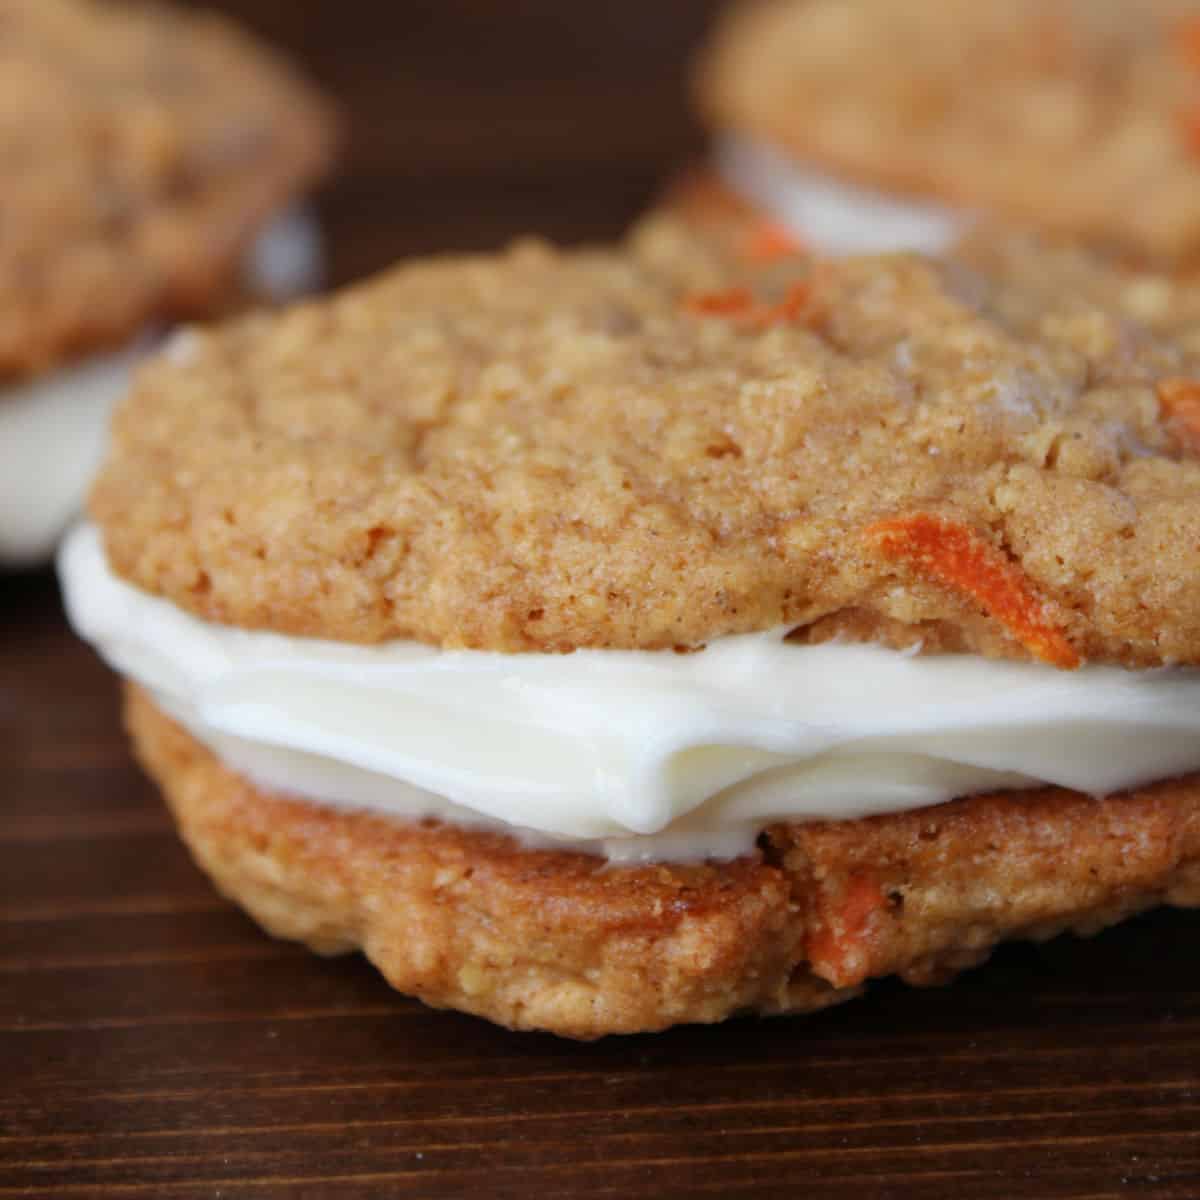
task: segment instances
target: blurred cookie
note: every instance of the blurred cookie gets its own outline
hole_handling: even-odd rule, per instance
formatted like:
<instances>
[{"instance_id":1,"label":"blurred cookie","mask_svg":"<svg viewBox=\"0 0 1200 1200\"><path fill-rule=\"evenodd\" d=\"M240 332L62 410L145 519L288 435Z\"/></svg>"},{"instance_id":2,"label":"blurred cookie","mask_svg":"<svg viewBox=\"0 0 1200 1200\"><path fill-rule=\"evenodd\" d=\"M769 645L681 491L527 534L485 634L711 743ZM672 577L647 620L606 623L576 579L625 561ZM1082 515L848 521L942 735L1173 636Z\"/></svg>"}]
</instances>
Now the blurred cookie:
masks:
<instances>
[{"instance_id":1,"label":"blurred cookie","mask_svg":"<svg viewBox=\"0 0 1200 1200\"><path fill-rule=\"evenodd\" d=\"M1191 270L1200 254L1200 4L1184 0L746 0L730 8L698 66L697 92L702 109L720 136L718 163L727 181L824 250L942 249L979 215L1089 242L1137 261L1176 271Z\"/></svg>"},{"instance_id":2,"label":"blurred cookie","mask_svg":"<svg viewBox=\"0 0 1200 1200\"><path fill-rule=\"evenodd\" d=\"M311 286L319 269L319 248L311 219L292 207L328 169L334 139L327 105L274 54L217 16L164 6L72 0L4 0L0 5L0 155L4 178L0 202L0 473L0 562L33 562L49 554L55 538L74 512L102 451L108 408L125 384L132 361L174 319L213 313L250 297L277 298Z\"/></svg>"}]
</instances>

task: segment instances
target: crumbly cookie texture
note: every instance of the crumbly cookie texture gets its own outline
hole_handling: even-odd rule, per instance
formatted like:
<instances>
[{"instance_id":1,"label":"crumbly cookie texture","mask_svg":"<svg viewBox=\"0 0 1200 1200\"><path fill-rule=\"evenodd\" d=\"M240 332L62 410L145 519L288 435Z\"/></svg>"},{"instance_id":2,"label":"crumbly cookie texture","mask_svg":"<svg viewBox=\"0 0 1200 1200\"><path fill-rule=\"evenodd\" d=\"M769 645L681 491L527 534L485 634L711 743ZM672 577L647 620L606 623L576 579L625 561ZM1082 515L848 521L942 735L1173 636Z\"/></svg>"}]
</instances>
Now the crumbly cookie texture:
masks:
<instances>
[{"instance_id":1,"label":"crumbly cookie texture","mask_svg":"<svg viewBox=\"0 0 1200 1200\"><path fill-rule=\"evenodd\" d=\"M766 141L853 180L973 208L1040 229L1085 237L1162 265L1191 266L1200 254L1200 4L1192 0L1014 0L743 0L721 22L696 74L700 106L717 127Z\"/></svg>"},{"instance_id":2,"label":"crumbly cookie texture","mask_svg":"<svg viewBox=\"0 0 1200 1200\"><path fill-rule=\"evenodd\" d=\"M91 0L0 0L0 377L42 369L73 355L122 340L156 319L208 311L235 282L240 255L260 224L325 172L332 150L332 117L326 106L279 58L215 15L162 6Z\"/></svg>"},{"instance_id":3,"label":"crumbly cookie texture","mask_svg":"<svg viewBox=\"0 0 1200 1200\"><path fill-rule=\"evenodd\" d=\"M850 620L993 656L1040 658L1068 668L1085 659L1141 664L1200 660L1200 490L1193 358L1154 277L1130 276L1074 252L1040 254L1020 242L944 263L904 257L814 263L797 257L751 266L673 219L645 223L624 249L564 253L530 242L501 255L414 263L335 297L195 336L146 371L116 418L112 453L91 500L112 563L120 575L210 621L360 643L396 638L503 651L692 647L729 633Z\"/></svg>"},{"instance_id":4,"label":"crumbly cookie texture","mask_svg":"<svg viewBox=\"0 0 1200 1200\"><path fill-rule=\"evenodd\" d=\"M578 854L525 850L501 836L436 826L410 826L365 813L340 811L258 792L131 688L126 716L141 760L162 787L190 849L218 886L271 932L328 954L361 948L396 988L434 1005L457 1008L520 1029L542 1029L577 1038L653 1030L684 1022L714 1022L739 1013L810 1012L855 996L868 979L894 974L917 986L939 983L986 958L998 940L1046 937L1068 929L1088 934L1158 903L1200 906L1200 780L1193 777L1102 800L1054 790L969 798L916 812L849 822L775 827L762 836L758 855L724 864L618 867Z\"/></svg>"}]
</instances>

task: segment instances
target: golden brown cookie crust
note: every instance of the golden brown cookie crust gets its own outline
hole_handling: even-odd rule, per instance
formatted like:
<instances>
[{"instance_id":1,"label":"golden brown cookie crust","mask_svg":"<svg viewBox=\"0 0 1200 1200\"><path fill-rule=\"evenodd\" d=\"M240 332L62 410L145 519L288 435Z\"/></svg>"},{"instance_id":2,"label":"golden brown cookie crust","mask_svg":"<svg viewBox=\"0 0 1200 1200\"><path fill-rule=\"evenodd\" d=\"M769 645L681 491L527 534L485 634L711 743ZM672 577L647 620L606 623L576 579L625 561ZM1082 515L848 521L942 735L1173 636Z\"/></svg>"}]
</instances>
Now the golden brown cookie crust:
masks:
<instances>
[{"instance_id":1,"label":"golden brown cookie crust","mask_svg":"<svg viewBox=\"0 0 1200 1200\"><path fill-rule=\"evenodd\" d=\"M1200 905L1200 778L1195 776L1100 801L1055 789L966 799L918 812L846 822L774 827L764 835L758 855L721 865L618 867L579 854L525 850L501 836L432 825L421 827L264 794L221 765L207 750L130 688L126 715L140 760L162 787L191 851L219 888L277 936L301 940L322 954L361 948L395 987L433 1005L463 1009L517 1029L542 1029L577 1038L660 1029L676 1023L717 1021L739 1013L808 1012L851 998L867 979L896 973L913 984L939 983L986 958L995 943L1008 937L1045 938L1069 928L1087 934L1155 904Z\"/></svg>"},{"instance_id":2,"label":"golden brown cookie crust","mask_svg":"<svg viewBox=\"0 0 1200 1200\"><path fill-rule=\"evenodd\" d=\"M200 335L185 354L149 367L116 418L113 449L91 501L115 570L203 619L364 644L403 637L446 646L513 651L694 646L727 634L826 621L848 611L873 614L880 624L946 628L961 649L1073 665L1082 658L1143 665L1200 659L1200 471L1182 416L1164 411L1159 385L1194 374L1186 329L1135 320L1146 282L1100 263L1004 248L980 264L901 257L815 263L802 257L751 266L681 222L659 217L640 228L625 248L565 253L531 242L500 255L412 263L337 296Z\"/></svg>"},{"instance_id":3,"label":"golden brown cookie crust","mask_svg":"<svg viewBox=\"0 0 1200 1200\"><path fill-rule=\"evenodd\" d=\"M757 138L795 153L800 160L856 181L966 207L1039 229L1089 239L1163 266L1191 269L1200 255L1200 6L1192 0L1013 0L992 4L969 0L743 0L724 17L698 67L696 85L701 107L717 128Z\"/></svg>"},{"instance_id":4,"label":"golden brown cookie crust","mask_svg":"<svg viewBox=\"0 0 1200 1200\"><path fill-rule=\"evenodd\" d=\"M236 283L241 256L260 226L315 182L328 168L333 140L331 110L279 57L218 16L160 5L92 0L0 0L0 229L0 378L43 369L70 357L123 341L155 321L211 311Z\"/></svg>"}]
</instances>

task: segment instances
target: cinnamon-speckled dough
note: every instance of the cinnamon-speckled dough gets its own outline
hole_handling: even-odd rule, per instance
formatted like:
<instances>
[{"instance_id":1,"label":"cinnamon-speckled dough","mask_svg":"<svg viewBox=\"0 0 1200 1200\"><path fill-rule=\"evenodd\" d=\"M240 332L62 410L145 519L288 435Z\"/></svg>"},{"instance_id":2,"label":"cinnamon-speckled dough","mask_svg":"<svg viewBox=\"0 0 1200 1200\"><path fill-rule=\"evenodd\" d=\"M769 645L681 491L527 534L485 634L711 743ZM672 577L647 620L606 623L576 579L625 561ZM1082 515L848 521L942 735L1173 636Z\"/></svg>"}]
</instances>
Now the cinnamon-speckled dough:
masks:
<instances>
[{"instance_id":1,"label":"cinnamon-speckled dough","mask_svg":"<svg viewBox=\"0 0 1200 1200\"><path fill-rule=\"evenodd\" d=\"M717 128L756 138L847 179L971 208L1038 228L1090 239L1167 267L1192 268L1200 254L1200 2L1185 0L742 0L722 21L697 71L697 92L706 115Z\"/></svg>"},{"instance_id":2,"label":"cinnamon-speckled dough","mask_svg":"<svg viewBox=\"0 0 1200 1200\"><path fill-rule=\"evenodd\" d=\"M1155 904L1200 905L1200 787L1195 776L1100 800L1055 789L969 798L915 812L855 821L774 827L763 834L758 854L729 863L619 867L575 853L525 850L502 836L432 825L412 826L372 814L334 809L263 793L232 773L134 689L126 712L139 757L162 787L192 853L221 889L275 935L301 940L323 954L362 948L395 987L435 1005L459 1008L519 1029L545 1029L576 1038L659 1029L681 1022L713 1022L741 1012L809 1012L855 996L865 980L895 974L916 985L941 983L985 958L1003 938L1046 938L1067 929L1089 934ZM874 899L870 906L853 904L856 892Z\"/></svg>"},{"instance_id":3,"label":"cinnamon-speckled dough","mask_svg":"<svg viewBox=\"0 0 1200 1200\"><path fill-rule=\"evenodd\" d=\"M117 572L207 620L364 643L396 638L509 651L691 646L734 632L849 620L929 635L930 644L1017 658L1027 653L974 599L881 552L864 531L878 519L922 513L964 525L1022 567L1049 620L1084 658L1139 664L1200 660L1200 472L1180 428L1161 411L1155 383L1195 371L1186 285L1115 269L1076 250L1049 252L1018 239L983 245L944 263L905 256L815 263L795 257L756 272L679 220L653 218L623 248L565 253L527 242L501 255L413 262L337 296L193 337L146 372L117 416L113 448L91 503ZM704 307L730 285L752 288L762 304L793 294L797 280L808 288L804 304L768 327Z\"/></svg>"},{"instance_id":4,"label":"cinnamon-speckled dough","mask_svg":"<svg viewBox=\"0 0 1200 1200\"><path fill-rule=\"evenodd\" d=\"M328 107L277 56L216 15L124 0L0 0L0 377L42 369L75 354L122 341L157 319L210 310L234 286L242 253L262 222L291 201L325 171L333 144Z\"/></svg>"}]
</instances>

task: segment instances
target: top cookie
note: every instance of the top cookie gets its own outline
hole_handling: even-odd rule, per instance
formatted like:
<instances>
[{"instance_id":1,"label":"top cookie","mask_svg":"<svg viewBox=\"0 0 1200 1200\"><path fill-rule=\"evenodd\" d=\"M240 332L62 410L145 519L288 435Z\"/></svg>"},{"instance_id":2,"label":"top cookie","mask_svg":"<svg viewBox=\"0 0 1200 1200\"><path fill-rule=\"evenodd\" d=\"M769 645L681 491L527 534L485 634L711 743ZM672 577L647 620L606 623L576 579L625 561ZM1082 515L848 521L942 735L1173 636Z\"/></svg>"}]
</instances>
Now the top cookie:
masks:
<instances>
[{"instance_id":1,"label":"top cookie","mask_svg":"<svg viewBox=\"0 0 1200 1200\"><path fill-rule=\"evenodd\" d=\"M1087 238L1136 258L1174 267L1192 265L1200 255L1200 3L1189 0L754 0L736 6L719 28L697 75L699 98L708 115L723 130L754 136L855 181L971 208L1047 231Z\"/></svg>"},{"instance_id":2,"label":"top cookie","mask_svg":"<svg viewBox=\"0 0 1200 1200\"><path fill-rule=\"evenodd\" d=\"M41 369L74 354L125 339L151 321L206 309L233 283L241 254L257 227L324 171L332 148L329 109L276 56L215 16L162 7L84 0L0 0L0 377Z\"/></svg>"},{"instance_id":3,"label":"top cookie","mask_svg":"<svg viewBox=\"0 0 1200 1200\"><path fill-rule=\"evenodd\" d=\"M391 638L511 651L609 647L692 647L725 634L794 625L799 639L841 635L1074 665L1085 658L1143 664L1200 659L1200 405L1195 294L1166 278L1117 272L1077 251L1051 252L1018 240L966 248L955 262L899 257L816 263L793 257L753 268L671 218L647 222L623 248L565 253L531 242L496 256L415 262L337 296L192 336L146 370L116 418L113 450L91 500L116 571L205 619L367 644Z\"/></svg>"}]
</instances>

